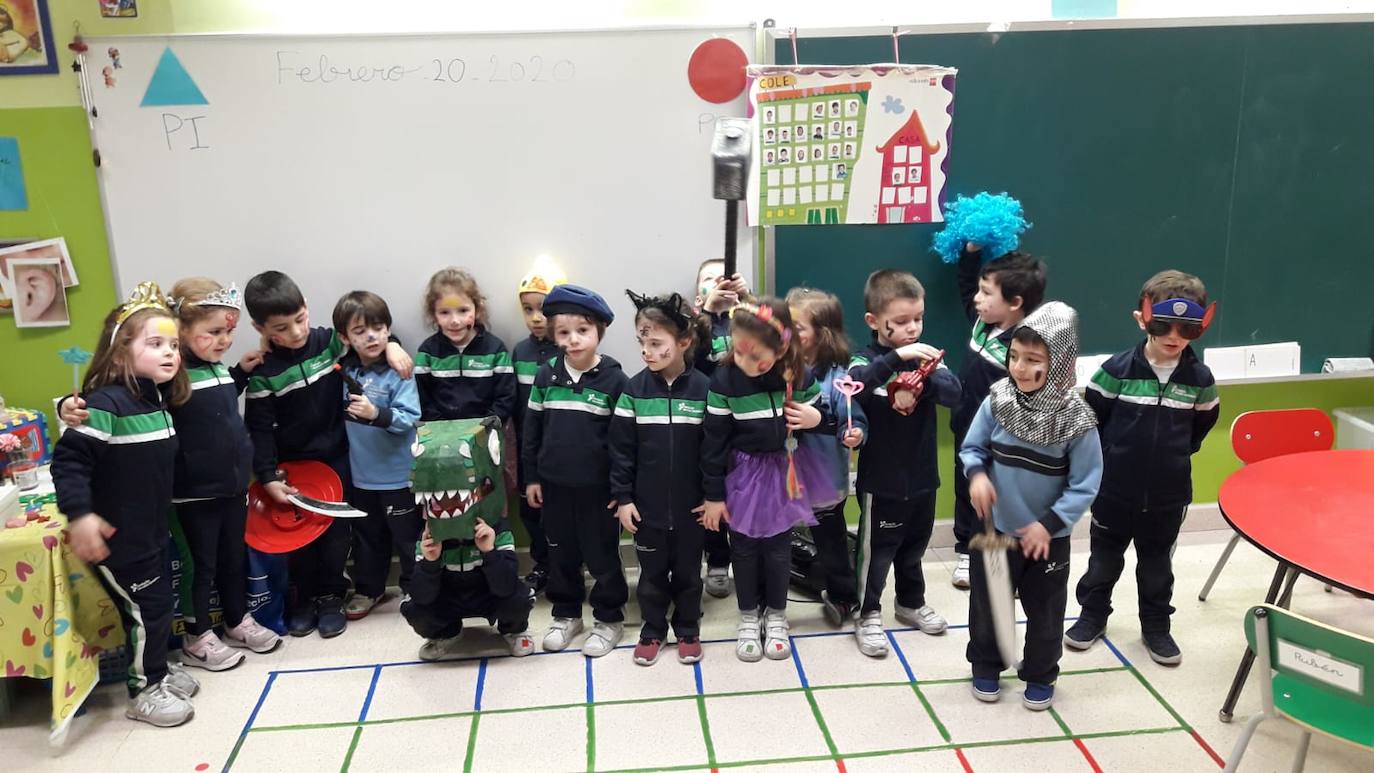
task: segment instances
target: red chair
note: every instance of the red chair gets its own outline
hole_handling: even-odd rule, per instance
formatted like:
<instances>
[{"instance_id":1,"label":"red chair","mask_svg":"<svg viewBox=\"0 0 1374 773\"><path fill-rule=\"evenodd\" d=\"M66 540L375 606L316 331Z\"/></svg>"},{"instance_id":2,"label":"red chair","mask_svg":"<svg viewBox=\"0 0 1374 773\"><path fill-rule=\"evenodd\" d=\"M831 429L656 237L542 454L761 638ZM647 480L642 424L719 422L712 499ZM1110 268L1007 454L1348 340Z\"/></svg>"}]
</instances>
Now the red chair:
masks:
<instances>
[{"instance_id":1,"label":"red chair","mask_svg":"<svg viewBox=\"0 0 1374 773\"><path fill-rule=\"evenodd\" d=\"M1330 450L1334 442L1334 430L1330 418L1321 410L1310 408L1245 412L1238 416L1232 424L1230 435L1233 452L1245 465L1282 455L1312 451ZM1240 534L1233 534L1197 598L1204 601L1240 538Z\"/></svg>"}]
</instances>

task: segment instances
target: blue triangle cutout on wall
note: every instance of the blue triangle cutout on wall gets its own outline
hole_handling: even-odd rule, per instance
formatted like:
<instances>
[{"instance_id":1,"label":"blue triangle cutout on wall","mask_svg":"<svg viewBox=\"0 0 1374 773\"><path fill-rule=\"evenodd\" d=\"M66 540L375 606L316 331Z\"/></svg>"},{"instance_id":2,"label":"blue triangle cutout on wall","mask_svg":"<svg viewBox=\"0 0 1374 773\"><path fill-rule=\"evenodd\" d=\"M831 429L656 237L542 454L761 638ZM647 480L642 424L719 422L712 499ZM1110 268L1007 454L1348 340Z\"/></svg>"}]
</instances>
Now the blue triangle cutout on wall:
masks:
<instances>
[{"instance_id":1,"label":"blue triangle cutout on wall","mask_svg":"<svg viewBox=\"0 0 1374 773\"><path fill-rule=\"evenodd\" d=\"M208 101L169 46L164 50L147 87L140 106L144 107L151 106L195 105L208 104Z\"/></svg>"}]
</instances>

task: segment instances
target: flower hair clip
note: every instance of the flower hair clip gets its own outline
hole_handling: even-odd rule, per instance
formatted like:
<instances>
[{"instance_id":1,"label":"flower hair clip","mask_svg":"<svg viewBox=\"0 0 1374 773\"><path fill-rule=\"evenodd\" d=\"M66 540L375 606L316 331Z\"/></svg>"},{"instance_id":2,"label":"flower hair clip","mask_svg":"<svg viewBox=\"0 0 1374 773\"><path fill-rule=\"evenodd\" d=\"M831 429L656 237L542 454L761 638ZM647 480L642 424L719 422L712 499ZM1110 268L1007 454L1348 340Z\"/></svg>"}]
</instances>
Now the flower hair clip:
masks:
<instances>
[{"instance_id":1,"label":"flower hair clip","mask_svg":"<svg viewBox=\"0 0 1374 773\"><path fill-rule=\"evenodd\" d=\"M737 312L743 311L768 324L778 333L784 346L789 345L792 334L791 328L776 317L772 307L765 305L756 305L748 303L738 303L731 310L732 317Z\"/></svg>"}]
</instances>

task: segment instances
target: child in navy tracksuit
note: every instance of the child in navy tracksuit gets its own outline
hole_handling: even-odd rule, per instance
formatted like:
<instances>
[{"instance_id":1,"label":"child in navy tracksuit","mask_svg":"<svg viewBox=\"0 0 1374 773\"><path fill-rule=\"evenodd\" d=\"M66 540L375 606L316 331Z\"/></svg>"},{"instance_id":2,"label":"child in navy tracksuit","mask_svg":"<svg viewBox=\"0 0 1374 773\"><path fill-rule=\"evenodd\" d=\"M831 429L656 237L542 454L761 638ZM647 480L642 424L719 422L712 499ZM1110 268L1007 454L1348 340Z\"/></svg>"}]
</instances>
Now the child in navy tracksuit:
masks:
<instances>
[{"instance_id":1,"label":"child in navy tracksuit","mask_svg":"<svg viewBox=\"0 0 1374 773\"><path fill-rule=\"evenodd\" d=\"M185 404L191 389L180 360L178 326L160 290L152 282L141 284L127 302L107 315L96 352L82 388L88 415L84 424L71 427L58 439L51 466L59 509L67 516L70 544L78 557L92 564L120 610L127 641L135 645L129 668L127 717L162 727L178 726L194 717L190 698L199 685L179 667L169 667L167 656L175 601L168 570L168 512L172 496L172 479L178 444L167 406Z\"/></svg>"},{"instance_id":2,"label":"child in navy tracksuit","mask_svg":"<svg viewBox=\"0 0 1374 773\"><path fill-rule=\"evenodd\" d=\"M526 485L522 455L523 425L534 380L540 366L553 360L559 351L553 340L543 308L547 294L556 286L567 281L562 271L547 256L540 256L529 273L518 282L517 295L529 335L517 343L512 352L513 367L517 381L517 397L513 415L514 420L517 473L517 489L521 497L520 518L529 537L529 553L533 566L523 579L534 593L542 593L547 585L548 571L548 546L541 519L542 508L533 506L525 497Z\"/></svg>"},{"instance_id":3,"label":"child in navy tracksuit","mask_svg":"<svg viewBox=\"0 0 1374 773\"><path fill-rule=\"evenodd\" d=\"M860 618L854 634L861 653L880 658L889 652L881 614L881 598L890 568L895 574L897 620L932 635L944 634L948 622L927 604L921 561L932 533L939 482L936 437L936 405L954 406L959 400L960 382L942 363L929 375L920 398L913 404L904 404L899 379L939 354L937 349L919 341L924 328L925 304L923 287L912 274L894 270L880 270L870 275L865 286L866 322L874 332L874 342L853 357L849 374L866 388L856 396L868 417L869 435L859 459L856 486L862 504L856 560L860 585Z\"/></svg>"},{"instance_id":4,"label":"child in navy tracksuit","mask_svg":"<svg viewBox=\"0 0 1374 773\"><path fill-rule=\"evenodd\" d=\"M504 423L512 417L515 407L517 384L510 354L501 340L486 329L486 302L474 278L466 270L447 268L435 273L428 282L424 302L428 322L438 330L421 343L414 361L423 421L481 418L494 415Z\"/></svg>"},{"instance_id":5,"label":"child in navy tracksuit","mask_svg":"<svg viewBox=\"0 0 1374 773\"><path fill-rule=\"evenodd\" d=\"M997 533L1018 539L1009 550L992 545L987 548L1004 550L1012 588L1017 591L1026 617L1024 653L1017 674L1026 684L1022 703L1031 710L1045 710L1052 705L1062 649L1070 552L1070 533L1096 496L1102 474L1102 452L1093 411L1074 390L1078 335L1076 312L1060 301L1042 305L1014 330L1007 361L1009 377L996 382L975 416L960 453L968 476L971 501L980 520L991 519ZM972 690L977 699L990 702L1000 699L999 675L1008 666L997 639L997 627L1014 625L1014 620L994 620L984 567L984 551L971 550L970 639L966 654L972 668Z\"/></svg>"},{"instance_id":6,"label":"child in navy tracksuit","mask_svg":"<svg viewBox=\"0 0 1374 773\"><path fill-rule=\"evenodd\" d=\"M677 657L681 663L695 663L703 656L699 636L703 585L700 570L705 534L694 512L702 502L700 454L709 378L687 365L694 345L708 334L703 319L692 314L680 296L646 297L628 293L638 309L634 328L646 368L629 380L619 398L610 424L611 490L619 505L618 515L622 528L634 535L637 558L641 571L636 591L643 623L632 657L641 666L655 663L667 636L669 604L673 607L672 625L677 641Z\"/></svg>"},{"instance_id":7,"label":"child in navy tracksuit","mask_svg":"<svg viewBox=\"0 0 1374 773\"><path fill-rule=\"evenodd\" d=\"M356 590L345 609L347 620L362 619L382 599L393 553L398 555L400 566L399 584L403 594L409 592L416 547L423 526L422 517L410 487L411 451L421 410L416 381L404 379L385 362L385 352L390 334L391 316L385 301L371 292L355 291L340 298L332 314L336 333L345 337L350 349L340 363L346 377L340 399L344 407L353 493L351 503L368 514L354 523L353 578Z\"/></svg>"},{"instance_id":8,"label":"child in navy tracksuit","mask_svg":"<svg viewBox=\"0 0 1374 773\"><path fill-rule=\"evenodd\" d=\"M613 649L623 634L624 607L629 595L619 555L620 527L610 489L607 439L610 417L627 380L618 362L596 350L614 316L601 296L584 288L566 284L553 288L545 299L543 311L552 321L555 339L563 352L551 363L541 366L531 391L522 448L527 486L526 495L532 505L544 507L543 519L550 551L550 578L545 594L552 604L553 621L542 643L545 651L562 651L583 628L582 603L586 595L582 569L584 563L594 580L590 596L595 624L581 651L588 657L601 657Z\"/></svg>"}]
</instances>

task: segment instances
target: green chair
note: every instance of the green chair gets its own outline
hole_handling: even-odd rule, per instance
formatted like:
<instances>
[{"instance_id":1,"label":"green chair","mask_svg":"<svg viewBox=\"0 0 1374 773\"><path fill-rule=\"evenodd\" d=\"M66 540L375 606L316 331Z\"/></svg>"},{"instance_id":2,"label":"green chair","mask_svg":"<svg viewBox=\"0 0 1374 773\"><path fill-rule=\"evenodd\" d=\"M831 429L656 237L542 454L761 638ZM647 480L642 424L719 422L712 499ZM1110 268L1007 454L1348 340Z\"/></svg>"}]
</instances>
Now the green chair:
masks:
<instances>
[{"instance_id":1,"label":"green chair","mask_svg":"<svg viewBox=\"0 0 1374 773\"><path fill-rule=\"evenodd\" d=\"M1316 732L1374 752L1374 639L1352 634L1268 604L1254 606L1246 613L1245 630L1249 645L1256 654L1262 690L1262 712L1247 723L1226 764L1225 772L1235 771L1260 721L1272 717L1290 720L1304 732L1291 770L1302 771L1312 734Z\"/></svg>"}]
</instances>

